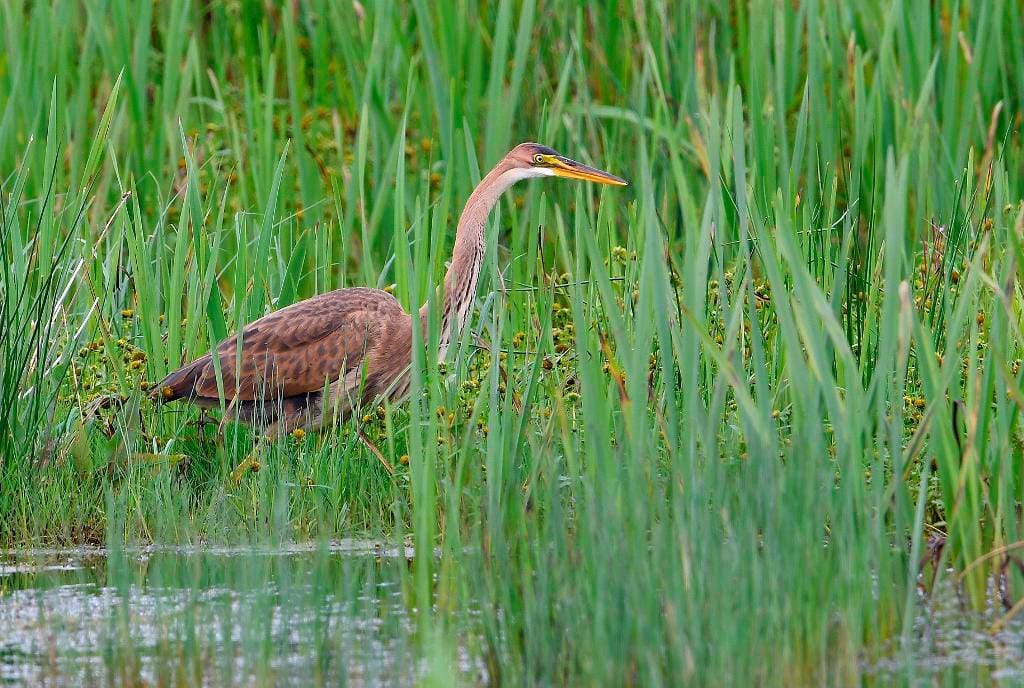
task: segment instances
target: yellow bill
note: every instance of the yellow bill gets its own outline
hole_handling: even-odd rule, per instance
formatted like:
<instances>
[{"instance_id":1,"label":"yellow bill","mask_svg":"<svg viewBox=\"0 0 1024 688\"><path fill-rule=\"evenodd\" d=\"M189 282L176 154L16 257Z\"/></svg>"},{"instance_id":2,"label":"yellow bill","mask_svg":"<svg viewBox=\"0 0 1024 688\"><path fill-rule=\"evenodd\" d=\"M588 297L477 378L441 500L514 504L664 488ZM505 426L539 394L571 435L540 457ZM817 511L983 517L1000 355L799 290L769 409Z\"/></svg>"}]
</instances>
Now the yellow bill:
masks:
<instances>
[{"instance_id":1,"label":"yellow bill","mask_svg":"<svg viewBox=\"0 0 1024 688\"><path fill-rule=\"evenodd\" d=\"M586 165L562 156L552 155L546 155L545 161L556 176L618 186L624 186L630 184L627 180L606 172Z\"/></svg>"}]
</instances>

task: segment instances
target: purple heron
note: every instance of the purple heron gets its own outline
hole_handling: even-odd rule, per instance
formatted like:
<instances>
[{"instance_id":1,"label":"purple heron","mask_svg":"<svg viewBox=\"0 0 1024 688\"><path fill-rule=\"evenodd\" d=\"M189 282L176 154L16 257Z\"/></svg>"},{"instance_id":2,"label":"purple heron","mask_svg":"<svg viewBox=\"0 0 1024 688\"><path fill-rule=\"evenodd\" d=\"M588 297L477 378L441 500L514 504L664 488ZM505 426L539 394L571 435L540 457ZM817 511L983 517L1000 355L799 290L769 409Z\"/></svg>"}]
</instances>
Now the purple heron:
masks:
<instances>
[{"instance_id":1,"label":"purple heron","mask_svg":"<svg viewBox=\"0 0 1024 688\"><path fill-rule=\"evenodd\" d=\"M333 420L344 421L357 406L385 397L396 403L408 395L413 326L420 326L425 334L429 312L426 304L415 314L407 313L392 294L375 288L342 288L300 301L260 318L219 344L214 351L167 375L154 389L154 395L163 402L185 399L206 410L226 404L225 420L232 419L254 426L268 439L300 428L318 429ZM560 177L621 186L628 181L562 156L547 146L524 142L511 150L480 182L470 196L459 219L451 261L443 282L438 356L443 359L449 346L461 332L473 305L485 250L485 222L501 195L517 181L540 177ZM390 466L371 444L375 454L390 471Z\"/></svg>"}]
</instances>

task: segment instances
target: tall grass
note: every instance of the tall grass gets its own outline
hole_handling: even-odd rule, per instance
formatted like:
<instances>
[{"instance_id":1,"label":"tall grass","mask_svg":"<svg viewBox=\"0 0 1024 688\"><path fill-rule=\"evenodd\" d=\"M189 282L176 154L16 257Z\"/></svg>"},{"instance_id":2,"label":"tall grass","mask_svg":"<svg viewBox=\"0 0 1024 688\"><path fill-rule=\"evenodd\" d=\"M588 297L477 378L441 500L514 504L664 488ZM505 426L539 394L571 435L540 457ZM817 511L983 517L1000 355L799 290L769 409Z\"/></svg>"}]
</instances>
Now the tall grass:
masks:
<instances>
[{"instance_id":1,"label":"tall grass","mask_svg":"<svg viewBox=\"0 0 1024 688\"><path fill-rule=\"evenodd\" d=\"M427 680L447 684L460 645L484 662L491 681L511 684L845 684L857 680L883 641L911 634L919 581L927 587L958 570L971 605L984 608L987 580L1005 570L1011 601L1024 583L1008 558L1021 537L1021 302L1024 57L1020 47L1021 8L1015 2L696 2L558 3L541 0L437 3L200 3L109 2L4 3L0 18L6 49L0 58L2 207L0 539L10 545L104 539L172 542L300 539L364 533L414 540L419 554L404 581L414 606ZM427 300L443 271L460 205L484 172L511 144L532 138L633 180L626 191L543 182L517 187L493 218L486 270L470 337L442 364L417 349L408 404L363 409L362 421L400 471L392 481L347 425L320 436L284 438L258 472L231 486L226 475L252 445L245 429L201 436L193 410L151 407L146 386L263 312L351 283L391 288L410 309ZM477 620L471 633L453 621L469 612ZM1007 545L1011 553L970 564Z\"/></svg>"}]
</instances>

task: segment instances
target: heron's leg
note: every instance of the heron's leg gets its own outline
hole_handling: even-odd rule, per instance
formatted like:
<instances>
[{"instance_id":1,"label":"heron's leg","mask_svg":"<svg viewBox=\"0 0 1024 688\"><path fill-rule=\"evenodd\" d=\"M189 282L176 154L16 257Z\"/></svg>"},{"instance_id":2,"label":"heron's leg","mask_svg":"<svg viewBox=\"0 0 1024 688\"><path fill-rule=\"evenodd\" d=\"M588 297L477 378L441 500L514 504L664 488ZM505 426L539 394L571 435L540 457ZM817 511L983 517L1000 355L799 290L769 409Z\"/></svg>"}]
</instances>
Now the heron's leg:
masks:
<instances>
[{"instance_id":1,"label":"heron's leg","mask_svg":"<svg viewBox=\"0 0 1024 688\"><path fill-rule=\"evenodd\" d=\"M264 419L265 424L260 431L252 450L246 457L231 473L231 479L237 483L246 472L257 472L261 465L260 457L267 444L282 436L290 433L297 429L309 427L311 419L308 398L286 398L281 400L274 414Z\"/></svg>"},{"instance_id":2,"label":"heron's leg","mask_svg":"<svg viewBox=\"0 0 1024 688\"><path fill-rule=\"evenodd\" d=\"M266 445L274 439L273 432L260 432L255 439L253 447L243 460L232 470L229 476L231 482L238 484L246 473L259 471L261 467L261 459Z\"/></svg>"},{"instance_id":3,"label":"heron's leg","mask_svg":"<svg viewBox=\"0 0 1024 688\"><path fill-rule=\"evenodd\" d=\"M353 394L353 390L361 383L354 378L347 377L334 382L320 412L320 422L327 418L343 421L351 414L356 416L354 422L359 440L365 445L381 464L390 476L394 476L394 469L380 450L362 429L362 422L358 420L358 395Z\"/></svg>"},{"instance_id":4,"label":"heron's leg","mask_svg":"<svg viewBox=\"0 0 1024 688\"><path fill-rule=\"evenodd\" d=\"M218 434L223 436L228 423L232 421L237 402L237 398L232 398L225 408L221 419L218 425Z\"/></svg>"},{"instance_id":5,"label":"heron's leg","mask_svg":"<svg viewBox=\"0 0 1024 688\"><path fill-rule=\"evenodd\" d=\"M203 439L205 428L210 425L215 425L219 426L219 422L210 415L205 408L200 408L200 414L195 423L200 440ZM219 445L222 441L223 433L219 431L216 436L216 440Z\"/></svg>"},{"instance_id":6,"label":"heron's leg","mask_svg":"<svg viewBox=\"0 0 1024 688\"><path fill-rule=\"evenodd\" d=\"M369 438L360 427L358 430L358 437L374 455L382 465L388 473L389 475L394 476L394 469L384 456L380 450Z\"/></svg>"}]
</instances>

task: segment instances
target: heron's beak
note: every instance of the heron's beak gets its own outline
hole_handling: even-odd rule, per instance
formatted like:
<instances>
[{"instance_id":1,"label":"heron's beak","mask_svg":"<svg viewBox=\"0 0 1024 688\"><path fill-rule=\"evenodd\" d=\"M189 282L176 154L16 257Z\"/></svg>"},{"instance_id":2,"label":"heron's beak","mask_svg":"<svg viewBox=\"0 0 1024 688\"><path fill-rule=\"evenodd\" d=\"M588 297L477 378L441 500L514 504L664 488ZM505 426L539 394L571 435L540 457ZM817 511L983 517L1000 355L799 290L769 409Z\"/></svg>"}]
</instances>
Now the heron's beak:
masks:
<instances>
[{"instance_id":1,"label":"heron's beak","mask_svg":"<svg viewBox=\"0 0 1024 688\"><path fill-rule=\"evenodd\" d=\"M546 157L546 161L556 176L618 186L624 186L630 184L626 180L601 170L583 164L562 156L551 155Z\"/></svg>"}]
</instances>

